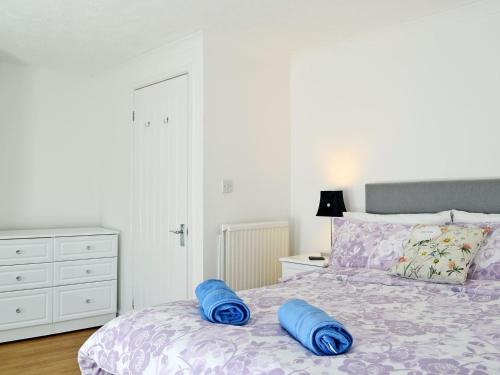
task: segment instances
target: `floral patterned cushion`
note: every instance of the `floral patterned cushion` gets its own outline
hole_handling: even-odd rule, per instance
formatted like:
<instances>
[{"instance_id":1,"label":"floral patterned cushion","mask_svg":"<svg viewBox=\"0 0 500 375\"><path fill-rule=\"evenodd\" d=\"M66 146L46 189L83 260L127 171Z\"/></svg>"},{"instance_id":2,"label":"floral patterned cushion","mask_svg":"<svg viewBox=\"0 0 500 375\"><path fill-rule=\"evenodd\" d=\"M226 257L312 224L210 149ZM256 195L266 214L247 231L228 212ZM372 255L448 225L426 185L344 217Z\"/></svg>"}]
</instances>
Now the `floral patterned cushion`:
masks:
<instances>
[{"instance_id":1,"label":"floral patterned cushion","mask_svg":"<svg viewBox=\"0 0 500 375\"><path fill-rule=\"evenodd\" d=\"M490 232L490 234L486 239L483 245L479 250L471 265L468 275L468 278L474 280L500 280L500 223L487 223L465 224L456 223L458 224L456 225L470 227L479 226Z\"/></svg>"},{"instance_id":2,"label":"floral patterned cushion","mask_svg":"<svg viewBox=\"0 0 500 375\"><path fill-rule=\"evenodd\" d=\"M345 218L334 218L334 233L335 239L332 248L330 263L333 267L358 267L373 268L387 270L393 263L397 259L402 255L404 247L409 237L412 226L408 225L368 222L361 222L351 221Z\"/></svg>"},{"instance_id":3,"label":"floral patterned cushion","mask_svg":"<svg viewBox=\"0 0 500 375\"><path fill-rule=\"evenodd\" d=\"M412 279L417 279L436 282L457 284L465 282L469 268L479 248L483 243L485 236L489 233L487 229L476 227L464 227L454 225L446 226L439 226L417 225L413 229L409 240L405 248L404 253L391 268L388 273Z\"/></svg>"}]
</instances>

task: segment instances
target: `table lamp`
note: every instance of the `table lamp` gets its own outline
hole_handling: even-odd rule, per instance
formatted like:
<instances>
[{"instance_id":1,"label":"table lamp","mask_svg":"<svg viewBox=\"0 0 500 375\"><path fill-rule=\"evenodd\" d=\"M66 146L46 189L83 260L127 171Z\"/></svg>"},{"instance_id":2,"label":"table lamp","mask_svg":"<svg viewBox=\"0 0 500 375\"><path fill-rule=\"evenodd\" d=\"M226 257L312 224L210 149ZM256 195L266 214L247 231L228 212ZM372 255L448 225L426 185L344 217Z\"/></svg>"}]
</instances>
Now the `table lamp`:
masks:
<instances>
[{"instance_id":1,"label":"table lamp","mask_svg":"<svg viewBox=\"0 0 500 375\"><path fill-rule=\"evenodd\" d=\"M330 225L331 233L330 238L332 247L333 243L333 217L342 217L346 209L343 197L343 191L321 191L320 195L320 199L319 206L316 216L327 217L331 217L331 227Z\"/></svg>"}]
</instances>

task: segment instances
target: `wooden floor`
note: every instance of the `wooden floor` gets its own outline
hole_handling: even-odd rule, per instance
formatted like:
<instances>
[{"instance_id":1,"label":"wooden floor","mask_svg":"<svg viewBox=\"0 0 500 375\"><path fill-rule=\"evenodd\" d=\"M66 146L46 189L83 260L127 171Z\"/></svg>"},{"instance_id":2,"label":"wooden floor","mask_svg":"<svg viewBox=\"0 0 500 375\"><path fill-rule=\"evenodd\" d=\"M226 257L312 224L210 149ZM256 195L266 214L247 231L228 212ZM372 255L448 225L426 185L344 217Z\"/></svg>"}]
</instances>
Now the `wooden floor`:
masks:
<instances>
[{"instance_id":1,"label":"wooden floor","mask_svg":"<svg viewBox=\"0 0 500 375\"><path fill-rule=\"evenodd\" d=\"M54 375L65 375L80 374L79 368L77 362L77 353L80 347L85 341L96 329L89 329L39 338L8 343L0 344L0 375L43 375L47 374Z\"/></svg>"}]
</instances>

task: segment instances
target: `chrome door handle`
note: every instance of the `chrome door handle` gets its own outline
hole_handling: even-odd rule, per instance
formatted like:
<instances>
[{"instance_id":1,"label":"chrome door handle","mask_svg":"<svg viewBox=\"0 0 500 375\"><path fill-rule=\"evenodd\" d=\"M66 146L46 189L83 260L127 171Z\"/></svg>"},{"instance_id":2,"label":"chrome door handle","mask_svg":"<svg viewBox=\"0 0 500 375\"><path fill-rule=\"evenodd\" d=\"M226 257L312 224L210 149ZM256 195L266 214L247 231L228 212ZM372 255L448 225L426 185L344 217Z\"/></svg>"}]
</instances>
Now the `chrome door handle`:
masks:
<instances>
[{"instance_id":1,"label":"chrome door handle","mask_svg":"<svg viewBox=\"0 0 500 375\"><path fill-rule=\"evenodd\" d=\"M169 230L169 232L178 235L180 235L180 245L181 247L185 247L185 237L186 233L185 228L185 224L180 224L180 229L178 230Z\"/></svg>"}]
</instances>

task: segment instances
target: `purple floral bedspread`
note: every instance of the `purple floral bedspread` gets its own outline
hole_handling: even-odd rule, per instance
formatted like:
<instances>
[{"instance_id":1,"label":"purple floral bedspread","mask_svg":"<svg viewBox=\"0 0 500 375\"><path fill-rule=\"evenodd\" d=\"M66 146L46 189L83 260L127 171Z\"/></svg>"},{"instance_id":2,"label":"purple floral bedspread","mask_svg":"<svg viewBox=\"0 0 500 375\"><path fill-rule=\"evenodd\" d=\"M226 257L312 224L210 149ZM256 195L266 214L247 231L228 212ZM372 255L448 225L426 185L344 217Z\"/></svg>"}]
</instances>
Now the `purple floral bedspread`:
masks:
<instances>
[{"instance_id":1,"label":"purple floral bedspread","mask_svg":"<svg viewBox=\"0 0 500 375\"><path fill-rule=\"evenodd\" d=\"M239 327L210 324L199 317L196 301L180 301L132 312L114 319L92 335L79 351L79 361L82 373L86 375L111 374L122 375L145 374L263 374L271 375L292 374L349 374L353 375L404 374L412 375L439 374L471 375L500 374L500 281L468 281L464 287L401 279L387 275L383 271L368 269L343 269L336 272L327 269L298 275L277 285L238 293L251 308L252 318L246 326ZM354 337L354 346L348 354L335 357L319 357L310 353L280 328L276 314L278 307L288 298L302 298L323 309L345 325Z\"/></svg>"}]
</instances>

